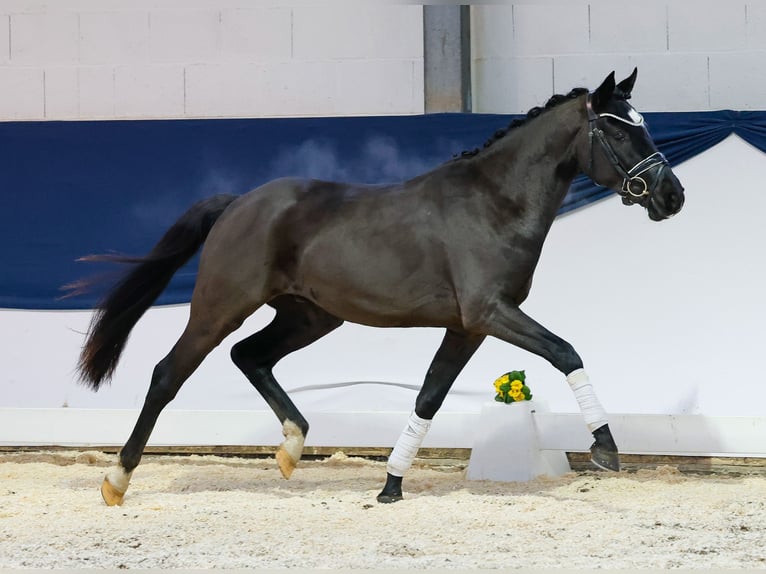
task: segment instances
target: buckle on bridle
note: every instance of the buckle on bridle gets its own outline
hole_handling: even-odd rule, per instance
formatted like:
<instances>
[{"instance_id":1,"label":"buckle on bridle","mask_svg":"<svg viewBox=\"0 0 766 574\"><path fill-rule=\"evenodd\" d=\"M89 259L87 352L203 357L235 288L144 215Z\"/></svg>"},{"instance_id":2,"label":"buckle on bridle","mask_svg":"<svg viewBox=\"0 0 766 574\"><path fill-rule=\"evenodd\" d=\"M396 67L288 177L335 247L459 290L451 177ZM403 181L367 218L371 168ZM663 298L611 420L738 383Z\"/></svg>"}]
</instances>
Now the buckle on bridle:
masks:
<instances>
[{"instance_id":1,"label":"buckle on bridle","mask_svg":"<svg viewBox=\"0 0 766 574\"><path fill-rule=\"evenodd\" d=\"M628 175L624 179L622 188L623 194L639 200L651 193L649 186L645 179L640 176L658 166L660 166L655 181L655 187L660 180L662 171L668 163L666 158L661 152L657 151L646 158L642 160L625 173Z\"/></svg>"}]
</instances>

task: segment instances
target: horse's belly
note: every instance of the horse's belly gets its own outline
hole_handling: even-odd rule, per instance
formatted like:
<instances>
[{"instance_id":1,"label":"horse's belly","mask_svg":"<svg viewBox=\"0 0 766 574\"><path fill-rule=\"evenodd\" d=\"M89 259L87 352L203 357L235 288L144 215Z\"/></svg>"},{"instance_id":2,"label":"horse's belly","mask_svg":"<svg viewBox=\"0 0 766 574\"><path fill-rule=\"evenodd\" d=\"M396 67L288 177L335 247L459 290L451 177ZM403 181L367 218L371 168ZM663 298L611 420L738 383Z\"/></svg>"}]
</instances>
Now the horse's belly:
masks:
<instances>
[{"instance_id":1,"label":"horse's belly","mask_svg":"<svg viewBox=\"0 0 766 574\"><path fill-rule=\"evenodd\" d=\"M350 287L340 291L330 288L314 287L304 294L318 305L335 316L347 321L377 327L405 327L424 326L445 327L456 326L460 324L459 311L453 292L434 288L431 292L404 293L392 286L387 292L372 290L356 290Z\"/></svg>"}]
</instances>

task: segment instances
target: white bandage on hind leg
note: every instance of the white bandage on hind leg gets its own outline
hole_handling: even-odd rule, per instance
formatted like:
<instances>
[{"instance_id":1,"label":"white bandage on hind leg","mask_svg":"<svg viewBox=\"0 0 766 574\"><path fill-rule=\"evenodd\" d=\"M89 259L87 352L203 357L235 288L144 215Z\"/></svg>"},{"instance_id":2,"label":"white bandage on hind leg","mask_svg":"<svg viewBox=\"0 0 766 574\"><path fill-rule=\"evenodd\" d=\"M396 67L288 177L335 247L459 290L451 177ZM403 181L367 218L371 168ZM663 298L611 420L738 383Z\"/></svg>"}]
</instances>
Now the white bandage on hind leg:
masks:
<instances>
[{"instance_id":1,"label":"white bandage on hind leg","mask_svg":"<svg viewBox=\"0 0 766 574\"><path fill-rule=\"evenodd\" d=\"M431 420L422 419L416 415L414 411L410 415L407 425L400 436L388 460L387 467L387 472L394 476L403 477L405 473L410 467L423 440L431 425Z\"/></svg>"},{"instance_id":2,"label":"white bandage on hind leg","mask_svg":"<svg viewBox=\"0 0 766 574\"><path fill-rule=\"evenodd\" d=\"M607 417L605 412L594 392L592 386L584 369L580 368L570 373L566 378L573 391L585 420L586 424L591 432L608 423Z\"/></svg>"}]
</instances>

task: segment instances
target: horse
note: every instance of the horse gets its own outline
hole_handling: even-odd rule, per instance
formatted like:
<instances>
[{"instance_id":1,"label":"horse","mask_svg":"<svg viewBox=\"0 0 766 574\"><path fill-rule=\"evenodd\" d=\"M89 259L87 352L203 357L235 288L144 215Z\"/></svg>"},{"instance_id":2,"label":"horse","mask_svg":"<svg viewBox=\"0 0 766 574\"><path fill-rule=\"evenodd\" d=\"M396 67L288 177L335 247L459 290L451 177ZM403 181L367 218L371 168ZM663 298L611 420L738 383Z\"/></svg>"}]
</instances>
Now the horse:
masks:
<instances>
[{"instance_id":1,"label":"horse","mask_svg":"<svg viewBox=\"0 0 766 574\"><path fill-rule=\"evenodd\" d=\"M446 331L429 367L405 427L387 459L385 483L376 500L382 504L402 500L402 480L456 377L488 335L544 358L567 379L594 440L590 448L592 463L606 470L620 471L619 452L604 412L575 348L519 309L528 295L544 241L573 180L580 173L620 195L624 204L642 206L652 221L662 221L681 211L685 190L652 140L642 116L628 103L638 74L637 69L617 84L613 70L593 92L581 87L551 99L493 135L481 148L459 154L421 175L396 184L368 185L286 177L270 181L244 194L219 194L194 203L166 232L146 256L89 255L84 260L117 262L129 266L95 309L77 365L79 381L95 390L112 377L132 328L162 292L176 271L201 249L188 322L174 346L154 368L142 409L131 433L100 487L107 505L120 505L159 415L206 356L263 304L277 311L270 324L232 346L230 357L276 414L285 437L274 455L281 473L288 479L301 458L309 425L271 372L278 361L348 322L377 327L438 327ZM88 289L95 280L83 279L67 286L71 295Z\"/></svg>"}]
</instances>

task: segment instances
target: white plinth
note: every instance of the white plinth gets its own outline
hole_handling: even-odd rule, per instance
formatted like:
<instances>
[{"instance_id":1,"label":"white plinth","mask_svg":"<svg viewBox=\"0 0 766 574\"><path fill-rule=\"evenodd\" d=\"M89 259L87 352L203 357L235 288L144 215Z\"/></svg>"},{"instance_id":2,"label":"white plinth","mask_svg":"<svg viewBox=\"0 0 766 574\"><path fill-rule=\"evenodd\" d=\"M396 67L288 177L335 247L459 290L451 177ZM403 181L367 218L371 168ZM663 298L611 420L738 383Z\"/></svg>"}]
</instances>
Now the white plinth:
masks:
<instances>
[{"instance_id":1,"label":"white plinth","mask_svg":"<svg viewBox=\"0 0 766 574\"><path fill-rule=\"evenodd\" d=\"M528 481L543 475L555 477L571 471L565 452L560 450L540 450L534 416L535 412L545 410L543 403L533 400L507 404L498 402L486 403L482 406L475 442L472 448L467 474L468 480L488 480L512 482L521 481Z\"/></svg>"}]
</instances>

